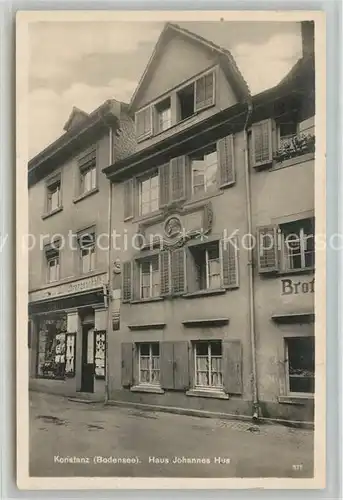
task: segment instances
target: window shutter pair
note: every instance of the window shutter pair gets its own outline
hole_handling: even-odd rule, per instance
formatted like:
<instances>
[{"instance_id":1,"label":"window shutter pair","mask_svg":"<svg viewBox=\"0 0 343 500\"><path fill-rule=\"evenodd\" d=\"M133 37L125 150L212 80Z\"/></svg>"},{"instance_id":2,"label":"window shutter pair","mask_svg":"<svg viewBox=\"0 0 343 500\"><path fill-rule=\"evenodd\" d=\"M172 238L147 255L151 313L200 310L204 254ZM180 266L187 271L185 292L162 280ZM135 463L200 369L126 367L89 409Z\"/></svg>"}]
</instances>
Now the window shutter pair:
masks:
<instances>
[{"instance_id":1,"label":"window shutter pair","mask_svg":"<svg viewBox=\"0 0 343 500\"><path fill-rule=\"evenodd\" d=\"M252 149L251 153L252 165L254 167L259 167L270 164L273 158L273 152L272 129L272 121L269 119L253 124L252 127L252 138L251 145Z\"/></svg>"},{"instance_id":2,"label":"window shutter pair","mask_svg":"<svg viewBox=\"0 0 343 500\"><path fill-rule=\"evenodd\" d=\"M278 236L278 225L269 225L262 227L258 228L257 233L257 238L258 264L260 273L267 273L276 272L279 268Z\"/></svg>"},{"instance_id":3,"label":"window shutter pair","mask_svg":"<svg viewBox=\"0 0 343 500\"><path fill-rule=\"evenodd\" d=\"M159 169L160 202L161 207L168 205L169 203L183 199L186 195L186 156L180 156L172 159L169 163L162 165Z\"/></svg>"},{"instance_id":4,"label":"window shutter pair","mask_svg":"<svg viewBox=\"0 0 343 500\"><path fill-rule=\"evenodd\" d=\"M161 295L165 296L170 294L177 295L185 292L186 288L186 248L179 248L171 251L163 250L160 254L160 271Z\"/></svg>"},{"instance_id":5,"label":"window shutter pair","mask_svg":"<svg viewBox=\"0 0 343 500\"><path fill-rule=\"evenodd\" d=\"M184 341L176 342L164 342L160 343L160 367L161 387L165 389L184 390L189 389L189 369L188 342ZM134 379L133 375L134 369L134 343L121 343L121 382L123 387L131 387L134 383Z\"/></svg>"},{"instance_id":6,"label":"window shutter pair","mask_svg":"<svg viewBox=\"0 0 343 500\"><path fill-rule=\"evenodd\" d=\"M145 108L136 112L135 117L136 133L138 140L143 138L148 137L152 134L152 108L153 107L149 106Z\"/></svg>"},{"instance_id":7,"label":"window shutter pair","mask_svg":"<svg viewBox=\"0 0 343 500\"><path fill-rule=\"evenodd\" d=\"M232 185L235 183L235 172L234 149L234 143L233 136L232 134L217 141L218 162L219 168L219 181L220 187L224 187Z\"/></svg>"},{"instance_id":8,"label":"window shutter pair","mask_svg":"<svg viewBox=\"0 0 343 500\"><path fill-rule=\"evenodd\" d=\"M199 111L213 104L215 99L215 78L214 71L203 76L196 80L195 85L195 111Z\"/></svg>"},{"instance_id":9,"label":"window shutter pair","mask_svg":"<svg viewBox=\"0 0 343 500\"><path fill-rule=\"evenodd\" d=\"M239 269L238 254L239 250L238 245L238 238L235 236L231 237L233 238L221 240L220 245L221 262L222 270L222 283L223 287L230 289L239 288Z\"/></svg>"}]
</instances>

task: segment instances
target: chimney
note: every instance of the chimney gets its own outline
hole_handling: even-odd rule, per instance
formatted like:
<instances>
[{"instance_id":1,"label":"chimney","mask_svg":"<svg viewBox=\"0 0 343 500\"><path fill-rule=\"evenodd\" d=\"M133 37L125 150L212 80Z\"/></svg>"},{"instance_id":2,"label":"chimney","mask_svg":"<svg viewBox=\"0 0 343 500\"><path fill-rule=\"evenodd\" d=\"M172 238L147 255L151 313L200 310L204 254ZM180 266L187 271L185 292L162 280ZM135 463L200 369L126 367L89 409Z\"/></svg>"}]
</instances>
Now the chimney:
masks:
<instances>
[{"instance_id":1,"label":"chimney","mask_svg":"<svg viewBox=\"0 0 343 500\"><path fill-rule=\"evenodd\" d=\"M314 57L314 21L302 21L301 24L302 47L302 55L307 58L310 57Z\"/></svg>"}]
</instances>

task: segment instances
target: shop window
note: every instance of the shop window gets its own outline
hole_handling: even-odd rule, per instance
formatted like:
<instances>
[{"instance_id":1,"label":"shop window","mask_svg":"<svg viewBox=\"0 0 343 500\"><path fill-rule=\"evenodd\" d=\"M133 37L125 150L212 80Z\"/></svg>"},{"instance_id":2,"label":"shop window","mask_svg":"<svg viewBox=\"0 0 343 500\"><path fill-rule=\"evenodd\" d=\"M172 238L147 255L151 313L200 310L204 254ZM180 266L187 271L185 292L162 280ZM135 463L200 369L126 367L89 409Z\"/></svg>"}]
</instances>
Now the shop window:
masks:
<instances>
[{"instance_id":1,"label":"shop window","mask_svg":"<svg viewBox=\"0 0 343 500\"><path fill-rule=\"evenodd\" d=\"M217 183L218 161L218 157L216 144L215 144L204 150L195 153L190 156L192 175L192 194L196 195L206 193L214 189Z\"/></svg>"},{"instance_id":2,"label":"shop window","mask_svg":"<svg viewBox=\"0 0 343 500\"><path fill-rule=\"evenodd\" d=\"M142 343L138 344L138 360L139 384L146 385L160 385L160 354L159 343Z\"/></svg>"},{"instance_id":3,"label":"shop window","mask_svg":"<svg viewBox=\"0 0 343 500\"><path fill-rule=\"evenodd\" d=\"M222 357L222 341L200 341L194 343L195 388L218 389L223 389Z\"/></svg>"},{"instance_id":4,"label":"shop window","mask_svg":"<svg viewBox=\"0 0 343 500\"><path fill-rule=\"evenodd\" d=\"M95 331L95 353L94 357L95 361L95 377L101 379L105 378L105 360L106 340L105 336L106 332L104 331Z\"/></svg>"},{"instance_id":5,"label":"shop window","mask_svg":"<svg viewBox=\"0 0 343 500\"><path fill-rule=\"evenodd\" d=\"M313 268L315 263L314 223L314 219L303 219L303 220L281 225L280 227L283 244L282 246L283 250L283 269L286 271L290 271L304 269Z\"/></svg>"},{"instance_id":6,"label":"shop window","mask_svg":"<svg viewBox=\"0 0 343 500\"><path fill-rule=\"evenodd\" d=\"M285 339L286 345L286 358L288 394L313 394L315 390L315 354L314 337L295 337Z\"/></svg>"},{"instance_id":7,"label":"shop window","mask_svg":"<svg viewBox=\"0 0 343 500\"><path fill-rule=\"evenodd\" d=\"M158 297L160 294L160 284L159 261L159 255L154 255L153 257L145 259L139 262L140 276L140 283L141 299L145 299L153 297Z\"/></svg>"},{"instance_id":8,"label":"shop window","mask_svg":"<svg viewBox=\"0 0 343 500\"><path fill-rule=\"evenodd\" d=\"M66 368L66 331L67 319L65 315L51 319L42 319L39 326L38 350L37 371L37 375L41 377L49 378L64 379ZM70 366L68 366L68 370L70 370Z\"/></svg>"},{"instance_id":9,"label":"shop window","mask_svg":"<svg viewBox=\"0 0 343 500\"><path fill-rule=\"evenodd\" d=\"M138 184L139 192L138 190L139 200L139 214L144 215L159 210L159 179L158 172L154 171L153 173L143 177L138 180Z\"/></svg>"}]
</instances>

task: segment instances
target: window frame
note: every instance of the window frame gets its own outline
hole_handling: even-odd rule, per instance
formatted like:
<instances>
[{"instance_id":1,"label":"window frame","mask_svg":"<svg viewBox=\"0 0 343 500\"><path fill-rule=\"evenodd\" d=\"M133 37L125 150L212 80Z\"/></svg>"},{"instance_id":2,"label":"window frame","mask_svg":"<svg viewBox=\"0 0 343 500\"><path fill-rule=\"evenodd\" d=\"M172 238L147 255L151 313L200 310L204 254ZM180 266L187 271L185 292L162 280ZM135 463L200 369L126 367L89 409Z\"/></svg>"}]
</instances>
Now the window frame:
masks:
<instances>
[{"instance_id":1,"label":"window frame","mask_svg":"<svg viewBox=\"0 0 343 500\"><path fill-rule=\"evenodd\" d=\"M60 171L51 176L46 180L45 187L46 192L45 199L45 214L48 215L52 214L62 209L62 172ZM52 195L51 188L55 185L59 185L58 194L58 204L54 209L50 204L50 199L51 199L50 195Z\"/></svg>"},{"instance_id":2,"label":"window frame","mask_svg":"<svg viewBox=\"0 0 343 500\"><path fill-rule=\"evenodd\" d=\"M281 148L284 145L281 140L281 128L282 124L281 123L277 123L276 125L277 135L277 149ZM284 136L290 139L291 139L298 136L299 134L299 123L294 121L293 123L295 124L296 128L296 133L292 135L286 136Z\"/></svg>"},{"instance_id":3,"label":"window frame","mask_svg":"<svg viewBox=\"0 0 343 500\"><path fill-rule=\"evenodd\" d=\"M55 283L59 281L60 279L60 257L59 252L56 252L56 254L52 256L50 256L46 255L47 275L47 283ZM56 278L54 279L50 279L50 270L51 268L49 264L53 261L57 261L57 265L54 266L56 270L55 271Z\"/></svg>"},{"instance_id":4,"label":"window frame","mask_svg":"<svg viewBox=\"0 0 343 500\"><path fill-rule=\"evenodd\" d=\"M136 342L137 360L137 366L138 370L137 385L141 387L154 387L161 388L161 368L160 364L161 356L160 342ZM149 382L141 382L141 345L149 345L149 361L148 368L149 378ZM153 357L158 357L159 361L159 366L158 370L152 368L153 365L152 362ZM156 383L152 382L152 375L153 371L158 371L158 382ZM158 356L153 356L152 349L153 344L158 346Z\"/></svg>"},{"instance_id":5,"label":"window frame","mask_svg":"<svg viewBox=\"0 0 343 500\"><path fill-rule=\"evenodd\" d=\"M192 151L187 155L190 166L191 178L191 198L199 198L208 196L212 193L218 192L219 188L219 171L220 167L218 150L216 141L211 143L201 148ZM213 146L214 152L212 153L216 152L216 180L214 184L208 190L208 188L203 191L196 193L194 191L193 165L192 164L193 160L192 157L197 153L201 153L206 150L210 150ZM206 181L206 178L204 174L204 181ZM206 187L206 182L204 182L204 186Z\"/></svg>"},{"instance_id":6,"label":"window frame","mask_svg":"<svg viewBox=\"0 0 343 500\"><path fill-rule=\"evenodd\" d=\"M193 354L194 366L194 381L193 385L195 390L204 390L218 392L224 391L224 381L223 358L223 340L197 340L193 342L192 350ZM212 349L211 344L218 342L221 346L221 371L216 373L220 373L221 379L221 385L202 385L198 384L197 355L197 346L200 344L207 344L207 351L208 369L207 373L209 382L211 381L213 372L212 367L212 358L214 357L218 358L218 356L212 356Z\"/></svg>"},{"instance_id":7,"label":"window frame","mask_svg":"<svg viewBox=\"0 0 343 500\"><path fill-rule=\"evenodd\" d=\"M143 173L135 178L136 182L135 181L137 191L138 199L138 217L146 217L159 211L160 209L160 194L159 192L160 188L159 167L151 169ZM148 179L150 182L149 194L151 189L151 179L157 176L157 189L156 187L157 195L157 205L156 209L149 211L145 213L142 213L142 183ZM149 204L151 209L151 196L149 195Z\"/></svg>"},{"instance_id":8,"label":"window frame","mask_svg":"<svg viewBox=\"0 0 343 500\"><path fill-rule=\"evenodd\" d=\"M139 297L141 301L150 300L161 296L161 279L160 272L161 274L160 263L160 258L158 253L154 254L140 259L138 259L139 273ZM149 262L149 297L143 297L142 295L143 283L143 279L142 264ZM158 295L153 295L152 292L154 288L153 281L153 274L155 273L159 276L158 291ZM156 259L157 265L157 271L153 271L153 260Z\"/></svg>"},{"instance_id":9,"label":"window frame","mask_svg":"<svg viewBox=\"0 0 343 500\"><path fill-rule=\"evenodd\" d=\"M173 124L172 119L172 102L171 95L168 96L160 100L153 105L154 113L154 126L153 131L155 136L156 135L161 133L171 128ZM169 121L169 126L165 128L161 128L160 123L160 119L161 113L162 113L167 110L169 110L170 114ZM161 106L168 101L169 101L169 107L165 108L162 109L162 111L158 108Z\"/></svg>"},{"instance_id":10,"label":"window frame","mask_svg":"<svg viewBox=\"0 0 343 500\"><path fill-rule=\"evenodd\" d=\"M78 196L82 198L92 193L98 189L98 145L96 144L85 150L77 157L78 169ZM91 171L91 185L90 189L85 190L84 185L85 176ZM87 162L82 163L82 160L91 155L94 154L94 158L90 161L94 161L94 164L87 165Z\"/></svg>"},{"instance_id":11,"label":"window frame","mask_svg":"<svg viewBox=\"0 0 343 500\"><path fill-rule=\"evenodd\" d=\"M296 272L300 271L313 270L315 267L315 245L313 240L313 251L306 251L306 243L309 238L315 238L315 229L312 235L305 234L304 225L300 225L306 221L312 221L313 227L315 223L314 217L308 217L310 218L300 219L286 223L282 223L278 225L279 231L281 235L281 268L282 272ZM291 255L286 247L291 241L299 241L299 253L293 255L300 255L301 267L297 267L291 268L288 263L290 261ZM299 240L293 239L286 243L286 240L289 235L296 234L296 232L285 235L284 227L290 224L298 224L300 228L296 231L299 233ZM311 266L306 266L306 253L311 253L313 262Z\"/></svg>"},{"instance_id":12,"label":"window frame","mask_svg":"<svg viewBox=\"0 0 343 500\"><path fill-rule=\"evenodd\" d=\"M308 338L313 340L313 346L315 350L315 340L314 336L310 335L293 335L291 336L287 336L283 338L284 343L285 375L285 382L286 396L293 397L298 397L309 398L314 397L315 391L311 392L292 392L290 389L290 384L289 361L289 349L288 342L291 340L299 340ZM315 365L313 375L314 383L315 385Z\"/></svg>"}]
</instances>

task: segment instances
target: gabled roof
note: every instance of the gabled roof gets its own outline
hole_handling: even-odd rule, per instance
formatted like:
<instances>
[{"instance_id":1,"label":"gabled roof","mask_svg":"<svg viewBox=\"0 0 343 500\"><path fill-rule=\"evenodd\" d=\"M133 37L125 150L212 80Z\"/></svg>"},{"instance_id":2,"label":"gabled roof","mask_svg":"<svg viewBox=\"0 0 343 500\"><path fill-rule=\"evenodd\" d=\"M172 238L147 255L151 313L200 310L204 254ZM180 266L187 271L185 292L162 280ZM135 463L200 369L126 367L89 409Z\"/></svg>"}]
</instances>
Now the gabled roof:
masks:
<instances>
[{"instance_id":1,"label":"gabled roof","mask_svg":"<svg viewBox=\"0 0 343 500\"><path fill-rule=\"evenodd\" d=\"M80 124L85 120L87 119L89 115L84 111L74 106L71 113L70 114L68 119L63 128L63 130L67 131L74 127L75 126Z\"/></svg>"},{"instance_id":2,"label":"gabled roof","mask_svg":"<svg viewBox=\"0 0 343 500\"><path fill-rule=\"evenodd\" d=\"M250 91L248 85L238 67L230 51L210 41L195 33L183 28L176 24L168 22L164 27L155 46L154 50L130 102L130 109L134 108L136 102L144 86L149 79L154 70L157 61L161 55L165 44L169 37L176 33L184 37L185 39L192 40L213 51L218 55L220 61L224 68L226 74L239 98L244 101L250 97Z\"/></svg>"}]
</instances>

